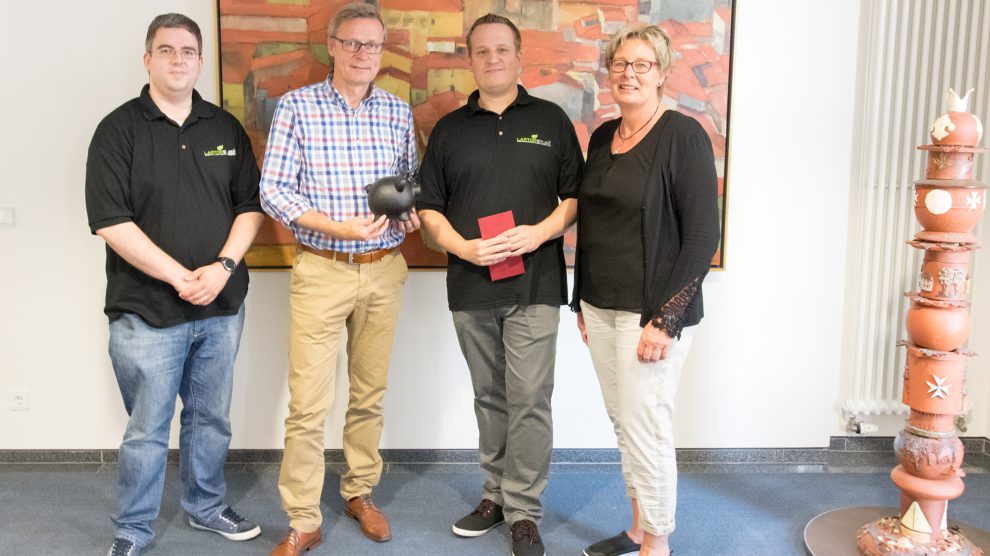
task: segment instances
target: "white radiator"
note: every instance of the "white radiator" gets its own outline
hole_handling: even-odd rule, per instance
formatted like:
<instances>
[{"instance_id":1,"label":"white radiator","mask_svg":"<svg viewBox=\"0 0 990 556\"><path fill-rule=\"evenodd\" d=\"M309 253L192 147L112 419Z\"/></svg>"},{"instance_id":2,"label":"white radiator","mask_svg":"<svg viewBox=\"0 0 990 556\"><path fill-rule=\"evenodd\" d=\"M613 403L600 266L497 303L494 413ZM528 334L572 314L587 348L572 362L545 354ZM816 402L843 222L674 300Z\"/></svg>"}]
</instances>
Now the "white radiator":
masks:
<instances>
[{"instance_id":1,"label":"white radiator","mask_svg":"<svg viewBox=\"0 0 990 556\"><path fill-rule=\"evenodd\" d=\"M851 198L849 255L848 260L845 350L843 360L847 368L845 410L858 415L907 414L908 408L900 402L905 350L895 344L906 337L903 327L908 302L901 293L915 289L921 253L905 244L918 229L913 214L913 181L924 177L925 155L915 146L929 143L928 130L931 121L946 110L945 93L950 86L961 93L976 87L969 109L986 121L990 116L990 0L864 0L862 5L860 70L857 92L860 128L855 145L859 160ZM986 156L976 162L976 179L988 181L990 162Z\"/></svg>"}]
</instances>

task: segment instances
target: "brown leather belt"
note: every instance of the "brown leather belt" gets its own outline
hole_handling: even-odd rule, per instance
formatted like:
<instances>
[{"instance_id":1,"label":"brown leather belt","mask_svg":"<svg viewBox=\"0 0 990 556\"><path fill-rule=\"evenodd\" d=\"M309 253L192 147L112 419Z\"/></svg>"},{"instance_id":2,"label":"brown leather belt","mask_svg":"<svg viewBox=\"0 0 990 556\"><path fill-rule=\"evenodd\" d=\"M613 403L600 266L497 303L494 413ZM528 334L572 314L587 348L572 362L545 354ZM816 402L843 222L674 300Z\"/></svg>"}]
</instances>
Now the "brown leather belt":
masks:
<instances>
[{"instance_id":1,"label":"brown leather belt","mask_svg":"<svg viewBox=\"0 0 990 556\"><path fill-rule=\"evenodd\" d=\"M304 245L300 244L301 250L328 259L351 264L364 264L374 262L380 260L389 254L397 250L397 248L385 249L378 250L361 253L351 253L317 249Z\"/></svg>"}]
</instances>

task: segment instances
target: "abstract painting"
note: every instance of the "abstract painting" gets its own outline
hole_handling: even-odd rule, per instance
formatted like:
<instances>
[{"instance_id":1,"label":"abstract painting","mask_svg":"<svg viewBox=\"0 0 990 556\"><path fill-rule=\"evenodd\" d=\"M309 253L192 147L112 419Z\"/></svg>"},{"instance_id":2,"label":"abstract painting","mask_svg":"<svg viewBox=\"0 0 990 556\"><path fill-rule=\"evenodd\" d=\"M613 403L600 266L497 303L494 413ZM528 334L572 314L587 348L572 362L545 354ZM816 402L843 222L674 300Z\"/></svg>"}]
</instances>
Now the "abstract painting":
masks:
<instances>
[{"instance_id":1,"label":"abstract painting","mask_svg":"<svg viewBox=\"0 0 990 556\"><path fill-rule=\"evenodd\" d=\"M522 32L523 70L520 81L532 94L555 102L569 114L585 151L593 129L620 114L609 92L603 51L611 34L632 23L657 23L670 34L676 59L664 90L664 105L695 117L706 130L712 142L719 178L719 206L722 230L719 248L711 263L714 268L725 268L725 203L733 8L733 0L376 0L376 4L389 30L376 85L411 103L421 154L434 125L442 116L464 104L475 85L467 60L465 36L473 20L487 13L501 14L515 22ZM223 106L240 120L251 138L259 163L263 158L268 132L278 97L290 90L326 79L329 70L326 39L328 21L347 0L218 0L220 48L220 81ZM291 232L269 218L245 259L252 268L289 268L295 249ZM418 232L407 237L401 248L410 268L445 267L445 255L430 248ZM575 239L573 230L565 234L565 255L572 262Z\"/></svg>"}]
</instances>

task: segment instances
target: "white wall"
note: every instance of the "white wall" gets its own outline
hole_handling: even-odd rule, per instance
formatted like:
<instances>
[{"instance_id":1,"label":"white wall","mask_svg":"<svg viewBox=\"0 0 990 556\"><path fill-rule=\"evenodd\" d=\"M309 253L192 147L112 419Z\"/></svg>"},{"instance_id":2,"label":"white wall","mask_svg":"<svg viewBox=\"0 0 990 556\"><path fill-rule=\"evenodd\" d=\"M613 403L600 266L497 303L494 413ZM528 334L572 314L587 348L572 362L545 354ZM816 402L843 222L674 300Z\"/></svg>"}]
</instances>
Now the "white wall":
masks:
<instances>
[{"instance_id":1,"label":"white wall","mask_svg":"<svg viewBox=\"0 0 990 556\"><path fill-rule=\"evenodd\" d=\"M706 318L699 330L679 394L678 444L683 447L780 447L825 446L830 435L839 434L839 351L851 158L857 43L846 40L858 27L858 1L769 0L738 3L732 103L727 272L712 274L705 283ZM160 11L182 11L201 23L207 44L215 44L213 2L182 0L151 2L94 1L62 4L55 14L39 3L8 7L7 20L28 22L7 30L2 66L13 80L2 92L8 130L1 139L5 177L0 187L0 206L17 207L17 227L0 229L2 317L0 321L0 449L57 448L113 448L119 443L125 416L106 353L107 323L101 312L104 286L102 241L88 234L83 199L84 155L94 127L105 114L137 93L145 78L140 61L146 24ZM467 448L477 446L469 381L452 331L441 272L410 273L394 351L384 446L391 448ZM287 273L254 273L233 401L234 448L280 448L286 401ZM555 413L556 447L612 447L614 442L586 350L578 338L571 313L563 313L559 340ZM209 50L199 89L208 99L216 99L215 53ZM7 391L12 388L31 389L31 411L7 411ZM343 407L336 407L329 426L328 447L338 447Z\"/></svg>"},{"instance_id":2,"label":"white wall","mask_svg":"<svg viewBox=\"0 0 990 556\"><path fill-rule=\"evenodd\" d=\"M984 250L990 246L990 225L983 223L978 230L979 243L985 249L975 253L971 260L972 291L971 300L972 331L967 344L968 348L978 355L968 361L966 390L970 407L972 411L966 436L975 436L990 437L990 253ZM977 158L977 171L981 172L980 179L986 182L990 180L990 155L983 155L981 160ZM987 145L986 134L982 145Z\"/></svg>"}]
</instances>

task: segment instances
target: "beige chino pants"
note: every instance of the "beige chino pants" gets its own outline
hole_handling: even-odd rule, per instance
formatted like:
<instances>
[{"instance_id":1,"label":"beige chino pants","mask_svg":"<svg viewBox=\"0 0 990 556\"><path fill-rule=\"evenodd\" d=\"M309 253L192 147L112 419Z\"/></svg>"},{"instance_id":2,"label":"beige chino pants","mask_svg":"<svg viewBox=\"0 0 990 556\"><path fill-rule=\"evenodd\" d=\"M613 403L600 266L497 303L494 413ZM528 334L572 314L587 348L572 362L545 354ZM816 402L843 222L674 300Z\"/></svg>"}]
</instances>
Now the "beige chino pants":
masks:
<instances>
[{"instance_id":1,"label":"beige chino pants","mask_svg":"<svg viewBox=\"0 0 990 556\"><path fill-rule=\"evenodd\" d=\"M292 528L305 532L315 531L322 523L320 504L325 472L325 424L334 396L338 349L342 332L347 329L349 396L343 435L343 451L349 470L340 480L340 493L344 500L370 492L379 482L382 470L379 447L383 424L382 400L385 393L393 339L407 267L402 255L395 251L378 261L360 265L330 260L308 252L298 252L294 260L290 286L289 387L289 415L285 421L285 447L279 478L280 496Z\"/></svg>"},{"instance_id":2,"label":"beige chino pants","mask_svg":"<svg viewBox=\"0 0 990 556\"><path fill-rule=\"evenodd\" d=\"M644 364L637 359L637 346L642 332L639 313L598 308L581 301L591 357L598 376L607 413L614 426L621 458L621 466L629 498L636 500L639 510L639 525L644 531L654 535L664 535L674 531L677 494L677 468L673 434L674 400L682 368L689 353L694 331L685 327L679 340L672 339L666 359Z\"/></svg>"}]
</instances>

